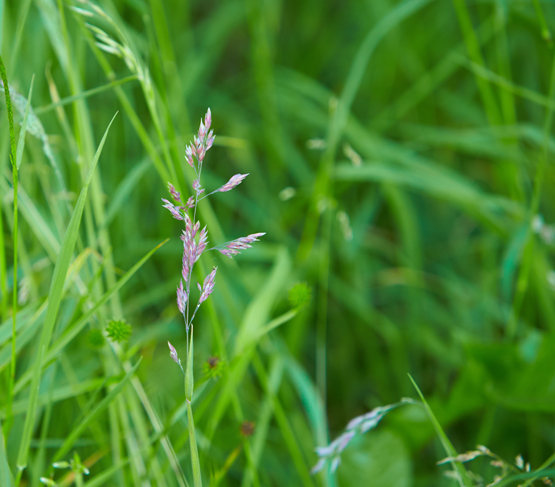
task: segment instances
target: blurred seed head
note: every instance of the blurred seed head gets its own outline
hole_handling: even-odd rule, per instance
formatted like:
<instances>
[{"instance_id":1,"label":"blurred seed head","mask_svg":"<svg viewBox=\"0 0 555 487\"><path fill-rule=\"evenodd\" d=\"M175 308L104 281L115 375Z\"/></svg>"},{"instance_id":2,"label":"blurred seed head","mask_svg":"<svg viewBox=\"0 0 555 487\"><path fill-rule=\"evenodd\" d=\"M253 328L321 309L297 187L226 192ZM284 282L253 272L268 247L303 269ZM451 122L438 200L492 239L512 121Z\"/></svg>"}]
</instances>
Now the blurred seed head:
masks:
<instances>
[{"instance_id":1,"label":"blurred seed head","mask_svg":"<svg viewBox=\"0 0 555 487\"><path fill-rule=\"evenodd\" d=\"M220 378L225 368L225 363L220 357L216 356L210 356L203 365L203 373L207 378L211 378L216 380Z\"/></svg>"},{"instance_id":2,"label":"blurred seed head","mask_svg":"<svg viewBox=\"0 0 555 487\"><path fill-rule=\"evenodd\" d=\"M283 201L286 201L292 198L296 195L296 191L295 188L291 187L287 187L282 190L281 190L279 194L279 198Z\"/></svg>"},{"instance_id":3,"label":"blurred seed head","mask_svg":"<svg viewBox=\"0 0 555 487\"><path fill-rule=\"evenodd\" d=\"M362 159L360 155L347 143L343 144L343 149L345 156L349 158L352 163L354 167L360 167L362 164Z\"/></svg>"},{"instance_id":4,"label":"blurred seed head","mask_svg":"<svg viewBox=\"0 0 555 487\"><path fill-rule=\"evenodd\" d=\"M255 423L250 421L243 421L243 422L240 427L240 431L241 435L245 438L247 438L253 435L255 430Z\"/></svg>"},{"instance_id":5,"label":"blurred seed head","mask_svg":"<svg viewBox=\"0 0 555 487\"><path fill-rule=\"evenodd\" d=\"M132 327L126 323L126 321L122 319L116 320L111 320L107 323L106 330L109 339L113 342L124 342L128 341L132 333Z\"/></svg>"},{"instance_id":6,"label":"blurred seed head","mask_svg":"<svg viewBox=\"0 0 555 487\"><path fill-rule=\"evenodd\" d=\"M306 145L308 149L313 150L324 150L326 147L326 142L324 139L316 138L315 139L311 139L307 140Z\"/></svg>"},{"instance_id":7,"label":"blurred seed head","mask_svg":"<svg viewBox=\"0 0 555 487\"><path fill-rule=\"evenodd\" d=\"M298 308L306 306L309 304L312 298L312 290L310 286L305 282L299 282L289 289L289 294L288 298L290 305L294 308Z\"/></svg>"},{"instance_id":8,"label":"blurred seed head","mask_svg":"<svg viewBox=\"0 0 555 487\"><path fill-rule=\"evenodd\" d=\"M342 211L338 211L336 216L342 232L343 236L346 241L349 241L353 239L353 234L351 226L349 217L346 212Z\"/></svg>"}]
</instances>

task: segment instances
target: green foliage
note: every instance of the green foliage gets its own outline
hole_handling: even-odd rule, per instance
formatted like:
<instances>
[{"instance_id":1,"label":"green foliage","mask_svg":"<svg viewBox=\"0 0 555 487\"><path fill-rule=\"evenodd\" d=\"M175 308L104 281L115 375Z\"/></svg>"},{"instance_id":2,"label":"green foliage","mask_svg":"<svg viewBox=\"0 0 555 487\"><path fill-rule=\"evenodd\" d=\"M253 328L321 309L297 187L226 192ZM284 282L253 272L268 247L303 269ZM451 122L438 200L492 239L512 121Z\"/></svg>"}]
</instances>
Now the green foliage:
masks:
<instances>
[{"instance_id":1,"label":"green foliage","mask_svg":"<svg viewBox=\"0 0 555 487\"><path fill-rule=\"evenodd\" d=\"M294 308L306 306L310 303L312 296L312 291L308 284L303 282L304 283L296 283L293 287L289 289L289 296L288 294L289 304Z\"/></svg>"},{"instance_id":2,"label":"green foliage","mask_svg":"<svg viewBox=\"0 0 555 487\"><path fill-rule=\"evenodd\" d=\"M484 445L510 463L520 453L532 470L511 470L498 485L542 485L542 477L553 476L553 440L555 316L555 179L553 123L555 80L553 41L555 6L552 2L436 2L417 0L355 2L254 0L215 2L168 0L3 1L0 32L7 100L0 103L0 328L0 486L40 485L40 478L62 485L208 485L254 487L267 485L338 486L457 486L443 474L454 466L435 462ZM197 217L207 225L211 247L260 230L265 239L233 261L214 252L202 256L191 282L193 290L218 265L217 288L195 317L195 356L187 362L186 331L174 302L181 264L180 230L161 207L168 180L188 199L193 180L183 152L209 105L217 137L201 174L208 193L236 174L250 174L238 189L200 201ZM389 413L376 428L347 445L337 472L309 473L318 458L313 449L337 439L352 417L417 394L406 373L411 374L426 400L425 407L405 405ZM465 484L493 477L496 471L482 458L466 464ZM186 398L182 374L168 356L167 340L176 346L188 375ZM87 467L69 476L52 466L57 461ZM104 340L102 327L113 317L125 316L134 327L112 320ZM239 435L241 424L256 424L252 437ZM18 283L24 282L27 301L17 303ZM211 353L221 360L213 368L204 362ZM194 414L195 448L188 447Z\"/></svg>"},{"instance_id":3,"label":"green foliage","mask_svg":"<svg viewBox=\"0 0 555 487\"><path fill-rule=\"evenodd\" d=\"M341 466L338 470L338 478L340 485L364 485L371 478L374 485L397 487L408 487L413 485L413 467L408 449L399 436L387 430L380 430L359 438L342 454Z\"/></svg>"},{"instance_id":4,"label":"green foliage","mask_svg":"<svg viewBox=\"0 0 555 487\"><path fill-rule=\"evenodd\" d=\"M99 350L103 347L106 342L104 336L100 330L96 329L91 329L87 334L88 346L94 350Z\"/></svg>"}]
</instances>

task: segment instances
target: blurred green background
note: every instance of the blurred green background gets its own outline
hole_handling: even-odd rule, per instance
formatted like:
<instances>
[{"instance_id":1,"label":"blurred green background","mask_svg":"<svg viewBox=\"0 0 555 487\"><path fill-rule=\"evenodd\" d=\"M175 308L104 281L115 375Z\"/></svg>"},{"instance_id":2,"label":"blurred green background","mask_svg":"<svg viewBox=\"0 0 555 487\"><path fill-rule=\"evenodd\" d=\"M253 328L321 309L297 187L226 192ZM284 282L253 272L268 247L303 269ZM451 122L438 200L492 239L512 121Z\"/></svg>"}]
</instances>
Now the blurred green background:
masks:
<instances>
[{"instance_id":1,"label":"blurred green background","mask_svg":"<svg viewBox=\"0 0 555 487\"><path fill-rule=\"evenodd\" d=\"M33 75L32 114L20 173L19 294L16 389L13 398L14 420L6 440L6 461L15 476L30 388L28 379L37 354L43 310L60 244L92 157L111 118L117 111L93 179L52 343L68 332L116 281L157 244L170 238L49 362L43 373L28 462L19 485L37 485L39 477L52 476L51 464L70 433L106 397L108 402L64 452L67 461L76 450L90 470L86 485L183 485L192 482L182 376L168 356L167 339L185 356L185 331L174 301L181 265L180 225L160 206L169 180L189 197L193 175L183 156L208 106L217 138L203 166L203 184L215 189L237 173L251 173L238 188L200 203L200 219L213 245L258 231L268 233L254 248L232 260L213 252L203 256L197 279L219 265L216 290L199 314L195 330L196 422L205 485L456 486L435 463L447 455L422 407L400 407L346 449L338 473L309 474L317 459L314 449L334 439L353 417L406 396L418 397L407 374L415 379L456 450L463 453L481 443L511 462L520 453L533 469L550 464L555 445L555 271L555 175L552 127L555 85L554 51L550 32L555 26L553 1L481 0L330 1L231 0L221 1L151 0L22 0L0 2L1 49L15 105L16 129L21 122ZM2 223L1 421L8 419L13 271L13 197L6 106L2 100L0 144ZM134 331L128 343L114 346L98 335L112 318L125 318ZM138 358L143 359L132 381L114 398L109 393ZM468 467L488 483L501 471L478 459ZM224 360L220 379L211 378L204 363L213 355ZM239 425L246 420L256 423L253 437L242 438ZM63 486L74 481L57 470L53 478Z\"/></svg>"}]
</instances>

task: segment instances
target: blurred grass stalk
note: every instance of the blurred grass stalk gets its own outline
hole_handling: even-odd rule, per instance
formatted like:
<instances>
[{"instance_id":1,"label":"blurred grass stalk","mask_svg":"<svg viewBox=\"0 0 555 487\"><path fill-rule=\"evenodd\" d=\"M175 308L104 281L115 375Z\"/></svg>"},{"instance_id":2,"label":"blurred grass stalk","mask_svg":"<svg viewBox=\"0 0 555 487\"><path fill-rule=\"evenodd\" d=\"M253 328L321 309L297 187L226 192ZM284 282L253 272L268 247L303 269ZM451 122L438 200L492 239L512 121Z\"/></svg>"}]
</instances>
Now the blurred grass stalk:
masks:
<instances>
[{"instance_id":1,"label":"blurred grass stalk","mask_svg":"<svg viewBox=\"0 0 555 487\"><path fill-rule=\"evenodd\" d=\"M19 165L17 159L17 152L15 144L15 133L13 119L13 114L9 89L9 84L3 60L0 55L0 72L3 84L5 95L8 119L10 144L10 159L12 167L13 187L13 232L12 230L14 248L13 253L13 280L12 289L13 293L12 308L12 319L11 362L9 372L7 402L7 416L3 441L8 438L13 422L12 404L13 402L13 390L15 382L16 366L16 326L17 304L17 262L18 234L18 210L17 206L18 198L18 173ZM7 285L2 285L2 301L7 300ZM2 319L6 317L6 309L3 305ZM23 140L25 135L25 129L22 128ZM4 254L4 246L2 246L2 253ZM2 262L5 263L5 259L3 255ZM3 233L3 224L1 230ZM4 276L7 274L3 271Z\"/></svg>"}]
</instances>

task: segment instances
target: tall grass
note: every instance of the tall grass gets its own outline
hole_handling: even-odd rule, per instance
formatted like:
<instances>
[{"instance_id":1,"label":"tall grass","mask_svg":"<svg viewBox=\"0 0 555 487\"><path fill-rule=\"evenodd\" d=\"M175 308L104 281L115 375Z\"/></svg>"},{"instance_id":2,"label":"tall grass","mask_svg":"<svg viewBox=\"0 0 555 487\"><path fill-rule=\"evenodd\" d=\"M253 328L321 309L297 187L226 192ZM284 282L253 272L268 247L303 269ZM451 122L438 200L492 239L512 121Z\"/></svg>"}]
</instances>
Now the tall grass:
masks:
<instances>
[{"instance_id":1,"label":"tall grass","mask_svg":"<svg viewBox=\"0 0 555 487\"><path fill-rule=\"evenodd\" d=\"M462 467L460 454L482 444L510 463L520 453L531 472L511 470L497 485L540 485L554 463L555 195L553 120L555 76L552 36L555 9L550 2L487 2L411 0L356 3L255 1L187 2L172 0L29 0L0 3L0 52L9 89L0 103L0 317L0 485L117 485L194 486L188 423L193 414L201 477L205 485L234 486L297 485L456 486L444 473L456 469L463 485L477 484L476 474L489 482L498 472L485 454ZM167 340L182 351L188 342L175 302L175 277L182 263L178 231L159 203L169 180L190 197L193 179L183 155L207 106L212 109L217 137L203 176L207 188L219 188L232 173L250 173L249 184L221 199L202 201L198 218L208 226L213 245L262 228L266 240L234 260L210 253L202 256L192 278L201 282L213 266L218 266L218 285L195 324L195 391L188 405L181 378L167 354ZM309 473L318 460L315 448L336 439L350 419L409 396L416 400L390 411L375 430L356 436L342 452L337 472ZM106 327L124 320L132 327L131 339L118 342Z\"/></svg>"}]
</instances>

